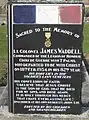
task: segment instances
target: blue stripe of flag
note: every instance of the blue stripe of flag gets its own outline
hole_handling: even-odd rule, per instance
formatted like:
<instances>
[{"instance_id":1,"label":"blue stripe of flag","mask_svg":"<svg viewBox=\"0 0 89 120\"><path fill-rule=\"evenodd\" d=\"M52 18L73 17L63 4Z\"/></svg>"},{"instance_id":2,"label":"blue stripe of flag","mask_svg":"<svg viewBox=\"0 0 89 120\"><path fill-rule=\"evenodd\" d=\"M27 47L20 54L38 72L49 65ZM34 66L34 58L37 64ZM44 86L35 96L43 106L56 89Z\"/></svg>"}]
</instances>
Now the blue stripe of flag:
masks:
<instances>
[{"instance_id":1,"label":"blue stripe of flag","mask_svg":"<svg viewBox=\"0 0 89 120\"><path fill-rule=\"evenodd\" d=\"M16 23L35 23L36 21L36 6L34 5L24 5L20 6L13 6L13 22Z\"/></svg>"}]
</instances>

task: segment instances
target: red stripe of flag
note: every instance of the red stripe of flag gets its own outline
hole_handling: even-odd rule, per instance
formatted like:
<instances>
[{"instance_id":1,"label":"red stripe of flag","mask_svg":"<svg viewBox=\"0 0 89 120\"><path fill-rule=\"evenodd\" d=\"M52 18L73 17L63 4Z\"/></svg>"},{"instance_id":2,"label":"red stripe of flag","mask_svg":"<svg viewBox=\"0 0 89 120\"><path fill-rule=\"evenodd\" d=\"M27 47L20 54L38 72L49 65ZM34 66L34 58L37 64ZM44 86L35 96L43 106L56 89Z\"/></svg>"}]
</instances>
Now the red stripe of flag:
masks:
<instances>
[{"instance_id":1,"label":"red stripe of flag","mask_svg":"<svg viewBox=\"0 0 89 120\"><path fill-rule=\"evenodd\" d=\"M69 24L74 23L78 24L79 23L80 25L81 21L81 8L80 7L82 6L63 6L59 8L60 16L60 22L63 23L71 23Z\"/></svg>"}]
</instances>

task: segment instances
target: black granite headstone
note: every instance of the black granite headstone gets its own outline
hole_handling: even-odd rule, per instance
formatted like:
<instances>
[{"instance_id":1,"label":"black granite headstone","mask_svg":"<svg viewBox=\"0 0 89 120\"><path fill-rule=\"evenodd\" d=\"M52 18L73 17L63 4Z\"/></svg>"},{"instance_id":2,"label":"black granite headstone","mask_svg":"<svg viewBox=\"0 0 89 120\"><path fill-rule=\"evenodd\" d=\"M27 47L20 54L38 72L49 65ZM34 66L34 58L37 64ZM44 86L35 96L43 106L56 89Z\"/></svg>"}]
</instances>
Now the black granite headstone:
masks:
<instances>
[{"instance_id":1,"label":"black granite headstone","mask_svg":"<svg viewBox=\"0 0 89 120\"><path fill-rule=\"evenodd\" d=\"M68 17L65 21L64 13L60 12L60 16L63 15L60 18L63 23L59 22L58 24L55 23L51 24L35 23L34 25L34 22L37 17L35 18L33 14L35 10L35 6L36 4L33 5L27 4L27 8L25 2L24 4L18 3L20 4L12 4L8 6L8 10L10 14L9 27L9 74L9 111L15 113L21 113L26 114L33 113L42 114L40 113L55 114L80 114L81 112L81 72L82 50L82 36L83 24L82 20L83 8L83 4L57 4L57 6L62 6L62 10L63 9L63 5L71 8L70 6L75 6L79 7L81 12L78 14L80 18L76 18L76 20L71 19L68 24L66 21L68 22ZM30 14L31 14L33 18L26 20L24 19L30 16L31 18ZM55 5L55 4L51 4L48 6L52 6ZM42 4L43 6L47 6L47 4ZM28 13L26 16L25 14L26 10ZM66 8L67 12L69 12L68 8ZM29 14L28 10L32 10ZM23 8L20 9L20 7L23 6ZM75 13L79 12L79 11L75 11ZM23 22L21 22L20 18L21 18ZM31 9L32 5L33 9ZM21 10L23 11L21 14ZM38 5L41 6L41 4ZM71 17L71 15L68 16ZM30 24L29 20L30 19ZM29 8L30 5L30 9Z\"/></svg>"}]
</instances>

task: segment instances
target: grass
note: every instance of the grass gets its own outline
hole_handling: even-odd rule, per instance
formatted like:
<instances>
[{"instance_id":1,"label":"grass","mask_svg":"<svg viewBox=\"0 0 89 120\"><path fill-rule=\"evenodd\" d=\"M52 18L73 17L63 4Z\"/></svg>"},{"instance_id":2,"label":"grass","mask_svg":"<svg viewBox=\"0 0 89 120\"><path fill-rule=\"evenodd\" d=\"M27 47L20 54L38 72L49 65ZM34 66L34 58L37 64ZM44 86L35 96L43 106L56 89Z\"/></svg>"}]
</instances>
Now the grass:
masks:
<instances>
[{"instance_id":1,"label":"grass","mask_svg":"<svg viewBox=\"0 0 89 120\"><path fill-rule=\"evenodd\" d=\"M5 84L4 77L6 73L7 63L8 54L7 56L8 53L7 50L8 49L7 47L6 32L6 26L0 26L0 85ZM85 24L84 27L84 32L83 30L84 35L83 48L84 53L88 54L89 56L89 24Z\"/></svg>"},{"instance_id":2,"label":"grass","mask_svg":"<svg viewBox=\"0 0 89 120\"><path fill-rule=\"evenodd\" d=\"M4 77L6 72L7 64L7 56L8 58L7 53L7 47L6 34L6 26L0 26L0 85L3 84L4 84L5 80L4 82Z\"/></svg>"},{"instance_id":3,"label":"grass","mask_svg":"<svg viewBox=\"0 0 89 120\"><path fill-rule=\"evenodd\" d=\"M83 33L84 35L83 48L83 52L87 54L89 54L89 24L85 24L84 27Z\"/></svg>"}]
</instances>

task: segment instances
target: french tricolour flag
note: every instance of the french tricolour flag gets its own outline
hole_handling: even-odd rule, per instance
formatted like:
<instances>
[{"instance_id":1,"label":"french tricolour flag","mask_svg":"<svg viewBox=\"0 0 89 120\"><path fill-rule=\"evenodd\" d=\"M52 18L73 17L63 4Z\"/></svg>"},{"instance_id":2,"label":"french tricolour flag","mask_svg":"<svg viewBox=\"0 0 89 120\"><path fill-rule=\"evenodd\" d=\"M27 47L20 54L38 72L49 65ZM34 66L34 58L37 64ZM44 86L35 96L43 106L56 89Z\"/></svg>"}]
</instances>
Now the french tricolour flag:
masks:
<instances>
[{"instance_id":1,"label":"french tricolour flag","mask_svg":"<svg viewBox=\"0 0 89 120\"><path fill-rule=\"evenodd\" d=\"M26 5L22 4L18 4L16 5L17 4L13 5L12 9L13 13L13 23L16 24L82 24L82 4L24 4Z\"/></svg>"}]
</instances>

